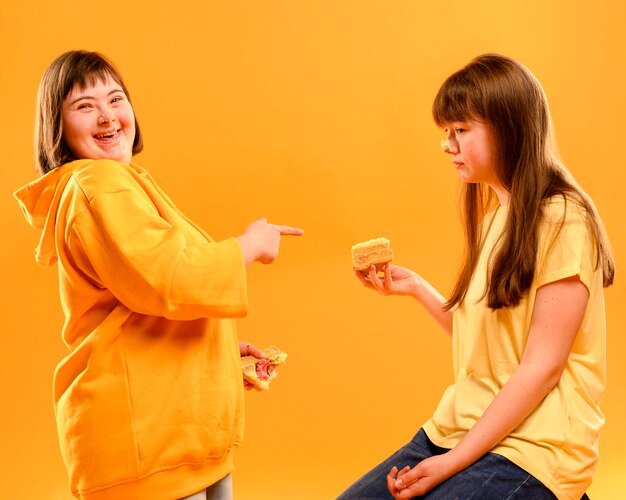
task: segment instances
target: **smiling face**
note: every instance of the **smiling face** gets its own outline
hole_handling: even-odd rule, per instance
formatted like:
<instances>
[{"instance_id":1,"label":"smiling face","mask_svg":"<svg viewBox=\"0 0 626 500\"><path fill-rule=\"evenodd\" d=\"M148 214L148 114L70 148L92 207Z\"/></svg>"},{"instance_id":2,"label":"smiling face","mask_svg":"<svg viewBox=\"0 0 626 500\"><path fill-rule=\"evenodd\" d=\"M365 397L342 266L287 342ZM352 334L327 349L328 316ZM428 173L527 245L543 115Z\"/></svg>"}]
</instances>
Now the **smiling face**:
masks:
<instances>
[{"instance_id":1,"label":"smiling face","mask_svg":"<svg viewBox=\"0 0 626 500\"><path fill-rule=\"evenodd\" d=\"M75 86L63 101L62 117L63 133L63 139L76 158L83 159L110 159L125 163L130 163L132 156L133 144L135 137L135 121L133 109L122 87L108 76L105 80L99 79L83 88Z\"/></svg>"},{"instance_id":2,"label":"smiling face","mask_svg":"<svg viewBox=\"0 0 626 500\"><path fill-rule=\"evenodd\" d=\"M452 162L462 181L469 183L484 183L490 186L496 193L502 204L508 196L498 177L496 158L490 128L483 122L475 120L457 121L443 125L446 136L446 140L442 142L442 147L445 152L451 155Z\"/></svg>"}]
</instances>

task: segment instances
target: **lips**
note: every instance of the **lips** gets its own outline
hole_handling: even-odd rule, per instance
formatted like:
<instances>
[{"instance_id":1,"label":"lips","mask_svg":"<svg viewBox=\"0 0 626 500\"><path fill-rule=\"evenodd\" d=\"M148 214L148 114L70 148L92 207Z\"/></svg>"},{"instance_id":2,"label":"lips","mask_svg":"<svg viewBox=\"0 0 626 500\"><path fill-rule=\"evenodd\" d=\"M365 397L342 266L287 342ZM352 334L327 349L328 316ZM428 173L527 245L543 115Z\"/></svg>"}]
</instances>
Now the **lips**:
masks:
<instances>
[{"instance_id":1,"label":"lips","mask_svg":"<svg viewBox=\"0 0 626 500\"><path fill-rule=\"evenodd\" d=\"M117 136L119 131L115 129L111 129L109 130L103 131L96 133L98 134L93 135L94 138L98 140L109 140L113 139Z\"/></svg>"}]
</instances>

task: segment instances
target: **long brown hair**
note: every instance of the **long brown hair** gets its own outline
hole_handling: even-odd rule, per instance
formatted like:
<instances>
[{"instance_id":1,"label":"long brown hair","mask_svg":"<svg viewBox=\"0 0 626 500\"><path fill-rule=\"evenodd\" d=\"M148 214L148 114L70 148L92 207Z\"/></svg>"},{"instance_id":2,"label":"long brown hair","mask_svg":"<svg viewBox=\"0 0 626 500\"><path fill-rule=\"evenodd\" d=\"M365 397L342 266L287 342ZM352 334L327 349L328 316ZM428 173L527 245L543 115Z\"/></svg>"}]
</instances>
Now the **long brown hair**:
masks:
<instances>
[{"instance_id":1,"label":"long brown hair","mask_svg":"<svg viewBox=\"0 0 626 500\"><path fill-rule=\"evenodd\" d=\"M83 89L88 85L92 85L109 77L121 86L127 98L131 102L129 93L120 74L111 62L104 56L96 52L79 50L66 52L55 59L45 71L40 82L37 99L37 110L35 132L35 158L37 171L42 175L70 161L77 159L64 141L63 136L62 109L63 101L76 85ZM143 148L143 142L138 123L135 116L135 136L133 144L132 153L137 155Z\"/></svg>"},{"instance_id":2,"label":"long brown hair","mask_svg":"<svg viewBox=\"0 0 626 500\"><path fill-rule=\"evenodd\" d=\"M499 181L510 194L507 218L498 249L492 256L485 293L488 306L494 310L517 305L529 289L534 279L543 202L555 196L561 196L565 201L577 204L586 210L588 223L595 239L596 249L596 267L602 265L603 285L607 287L613 283L615 269L613 255L601 220L590 198L578 185L559 159L555 144L551 117L542 86L528 69L513 59L495 54L486 54L477 57L446 80L435 97L432 112L435 122L442 127L455 121L479 120L485 122L490 129L495 153ZM466 254L453 291L445 306L448 310L463 302L477 263L482 243L480 225L485 215L495 204L493 193L485 184L468 184L463 185L462 204L466 236Z\"/></svg>"}]
</instances>

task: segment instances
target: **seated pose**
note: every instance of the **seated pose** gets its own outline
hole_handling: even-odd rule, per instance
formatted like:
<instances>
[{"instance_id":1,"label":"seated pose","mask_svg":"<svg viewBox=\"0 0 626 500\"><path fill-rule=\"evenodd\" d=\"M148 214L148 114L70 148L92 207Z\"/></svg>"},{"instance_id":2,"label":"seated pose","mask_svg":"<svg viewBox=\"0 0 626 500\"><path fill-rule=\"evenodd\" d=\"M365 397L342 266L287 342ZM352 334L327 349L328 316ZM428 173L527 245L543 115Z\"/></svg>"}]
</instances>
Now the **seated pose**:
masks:
<instances>
[{"instance_id":1,"label":"seated pose","mask_svg":"<svg viewBox=\"0 0 626 500\"><path fill-rule=\"evenodd\" d=\"M60 442L73 496L86 500L136 499L171 500L193 495L193 499L231 499L232 450L240 443L243 425L243 384L240 355L262 356L257 348L238 340L234 320L247 314L246 266L253 262L271 263L278 255L281 235L301 235L301 229L267 223L265 219L254 221L241 236L216 242L178 209L144 169L132 162L132 156L142 150L142 140L128 92L119 73L105 57L93 52L73 51L62 54L46 69L39 87L36 131L38 178L15 193L30 224L42 231L35 259L43 266L58 264L61 303L66 317L62 335L71 353L58 365L54 379L54 401Z\"/></svg>"},{"instance_id":2,"label":"seated pose","mask_svg":"<svg viewBox=\"0 0 626 500\"><path fill-rule=\"evenodd\" d=\"M462 203L466 237L466 254L450 298L446 300L416 272L389 263L383 267L384 275L379 277L374 266L364 272L354 271L362 284L384 295L408 295L422 304L452 341L455 382L445 391L436 410L410 442L356 482L338 498L342 499L424 498L429 500L580 499L591 483L598 459L598 433L605 420L598 403L605 387L605 317L603 289L613 283L614 261L601 219L588 195L580 188L558 158L552 135L552 124L543 88L527 68L510 58L488 53L476 58L445 81L433 102L433 117L446 134L442 146L463 183Z\"/></svg>"}]
</instances>

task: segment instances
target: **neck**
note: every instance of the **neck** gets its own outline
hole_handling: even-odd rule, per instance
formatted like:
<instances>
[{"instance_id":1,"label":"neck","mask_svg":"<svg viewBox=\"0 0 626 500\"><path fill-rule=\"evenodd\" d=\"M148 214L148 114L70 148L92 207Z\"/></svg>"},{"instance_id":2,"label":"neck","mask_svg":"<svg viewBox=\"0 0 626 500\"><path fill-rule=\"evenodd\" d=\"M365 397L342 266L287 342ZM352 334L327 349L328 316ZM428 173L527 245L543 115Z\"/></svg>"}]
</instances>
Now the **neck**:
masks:
<instances>
[{"instance_id":1,"label":"neck","mask_svg":"<svg viewBox=\"0 0 626 500\"><path fill-rule=\"evenodd\" d=\"M508 206L509 202L509 192L503 186L490 184L491 189L495 192L501 206Z\"/></svg>"}]
</instances>

